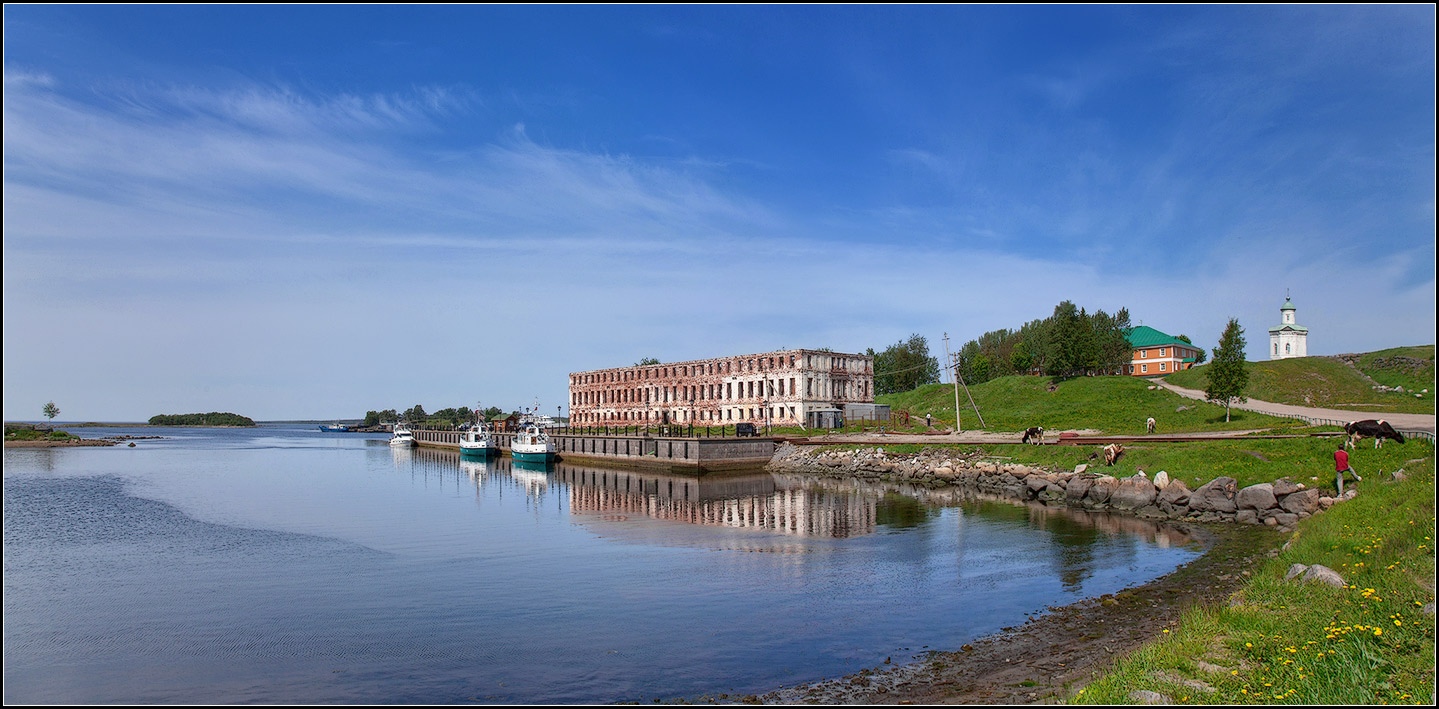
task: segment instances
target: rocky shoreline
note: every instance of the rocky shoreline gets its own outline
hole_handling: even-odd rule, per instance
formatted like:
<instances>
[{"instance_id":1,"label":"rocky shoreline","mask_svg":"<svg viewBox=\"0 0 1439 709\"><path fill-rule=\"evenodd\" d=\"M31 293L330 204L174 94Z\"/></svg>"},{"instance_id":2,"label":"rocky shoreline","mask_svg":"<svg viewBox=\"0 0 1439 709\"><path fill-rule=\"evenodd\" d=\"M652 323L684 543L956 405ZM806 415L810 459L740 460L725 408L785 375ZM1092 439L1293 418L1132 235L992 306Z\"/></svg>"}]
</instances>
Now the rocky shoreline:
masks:
<instances>
[{"instance_id":1,"label":"rocky shoreline","mask_svg":"<svg viewBox=\"0 0 1439 709\"><path fill-rule=\"evenodd\" d=\"M1150 478L1144 471L1123 479L1093 471L1085 463L1071 471L1055 472L1024 465L992 461L977 450L967 454L956 450L927 449L916 454L890 455L881 447L852 450L817 451L787 444L780 447L767 468L772 472L874 480L905 481L927 486L961 486L1015 500L1126 514L1153 520L1217 522L1263 525L1291 531L1299 521L1357 493L1352 490L1340 499L1321 495L1319 490L1284 479L1238 488L1235 478L1220 476L1191 491L1184 481L1171 478L1162 470Z\"/></svg>"},{"instance_id":2,"label":"rocky shoreline","mask_svg":"<svg viewBox=\"0 0 1439 709\"><path fill-rule=\"evenodd\" d=\"M118 441L102 439L73 439L69 440L8 440L4 442L4 448L46 448L69 447L101 447L118 445Z\"/></svg>"}]
</instances>

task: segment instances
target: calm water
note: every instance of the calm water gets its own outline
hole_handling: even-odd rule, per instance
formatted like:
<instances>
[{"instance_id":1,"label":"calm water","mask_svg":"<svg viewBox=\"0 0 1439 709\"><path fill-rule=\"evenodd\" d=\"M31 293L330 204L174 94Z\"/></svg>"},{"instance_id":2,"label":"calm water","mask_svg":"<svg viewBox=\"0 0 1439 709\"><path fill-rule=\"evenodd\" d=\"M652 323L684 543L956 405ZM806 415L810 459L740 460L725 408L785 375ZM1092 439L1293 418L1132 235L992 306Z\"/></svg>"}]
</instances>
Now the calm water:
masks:
<instances>
[{"instance_id":1,"label":"calm water","mask_svg":"<svg viewBox=\"0 0 1439 709\"><path fill-rule=\"evenodd\" d=\"M924 500L891 490L762 474L697 479L572 465L522 470L504 459L481 463L437 450L392 451L381 436L326 434L304 426L267 426L256 429L74 429L88 437L128 433L170 436L132 448L10 449L4 452L4 700L8 703L317 703L604 702L757 692L910 658L924 648L947 649L1025 620L1025 615L1163 575L1200 552L1189 539L1146 523L927 494Z\"/></svg>"}]
</instances>

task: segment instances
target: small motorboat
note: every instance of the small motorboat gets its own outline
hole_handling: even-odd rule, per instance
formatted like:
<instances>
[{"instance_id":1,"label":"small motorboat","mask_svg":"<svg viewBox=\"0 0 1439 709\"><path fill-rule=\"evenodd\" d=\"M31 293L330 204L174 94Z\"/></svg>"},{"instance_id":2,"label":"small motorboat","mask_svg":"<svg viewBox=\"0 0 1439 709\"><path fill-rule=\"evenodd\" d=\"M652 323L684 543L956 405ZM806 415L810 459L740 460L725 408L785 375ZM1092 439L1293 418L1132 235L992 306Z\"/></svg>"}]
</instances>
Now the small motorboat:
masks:
<instances>
[{"instance_id":1,"label":"small motorboat","mask_svg":"<svg viewBox=\"0 0 1439 709\"><path fill-rule=\"evenodd\" d=\"M412 432L407 428L401 425L397 425L390 440L389 444L392 446L409 448L415 446L416 443Z\"/></svg>"},{"instance_id":2,"label":"small motorboat","mask_svg":"<svg viewBox=\"0 0 1439 709\"><path fill-rule=\"evenodd\" d=\"M482 423L476 423L471 425L463 431L460 440L460 448L462 455L473 456L488 456L497 449L488 428Z\"/></svg>"},{"instance_id":3,"label":"small motorboat","mask_svg":"<svg viewBox=\"0 0 1439 709\"><path fill-rule=\"evenodd\" d=\"M326 432L349 432L351 427L337 422L331 425L319 425L319 430Z\"/></svg>"},{"instance_id":4,"label":"small motorboat","mask_svg":"<svg viewBox=\"0 0 1439 709\"><path fill-rule=\"evenodd\" d=\"M511 458L521 461L548 462L555 458L555 448L547 433L537 425L532 424L527 426L516 435L510 447Z\"/></svg>"}]
</instances>

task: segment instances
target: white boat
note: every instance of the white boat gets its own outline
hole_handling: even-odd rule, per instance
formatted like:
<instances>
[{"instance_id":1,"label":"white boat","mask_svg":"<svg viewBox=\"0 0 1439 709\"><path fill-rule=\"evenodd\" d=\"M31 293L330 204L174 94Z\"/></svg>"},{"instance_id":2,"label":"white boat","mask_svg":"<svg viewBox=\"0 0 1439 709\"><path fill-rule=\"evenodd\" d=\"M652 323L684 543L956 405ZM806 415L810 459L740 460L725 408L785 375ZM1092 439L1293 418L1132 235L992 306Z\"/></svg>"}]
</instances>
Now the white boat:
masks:
<instances>
[{"instance_id":1,"label":"white boat","mask_svg":"<svg viewBox=\"0 0 1439 709\"><path fill-rule=\"evenodd\" d=\"M407 447L411 447L415 446L415 440L412 432L407 428L401 425L397 425L389 442L390 446Z\"/></svg>"},{"instance_id":2,"label":"white boat","mask_svg":"<svg viewBox=\"0 0 1439 709\"><path fill-rule=\"evenodd\" d=\"M553 460L555 456L555 450L554 445L545 431L536 425L531 424L517 433L510 447L511 456L516 460L546 462Z\"/></svg>"},{"instance_id":3,"label":"white boat","mask_svg":"<svg viewBox=\"0 0 1439 709\"><path fill-rule=\"evenodd\" d=\"M460 440L460 448L462 455L479 456L487 456L497 450L489 430L483 423L476 423L471 425L463 431Z\"/></svg>"}]
</instances>

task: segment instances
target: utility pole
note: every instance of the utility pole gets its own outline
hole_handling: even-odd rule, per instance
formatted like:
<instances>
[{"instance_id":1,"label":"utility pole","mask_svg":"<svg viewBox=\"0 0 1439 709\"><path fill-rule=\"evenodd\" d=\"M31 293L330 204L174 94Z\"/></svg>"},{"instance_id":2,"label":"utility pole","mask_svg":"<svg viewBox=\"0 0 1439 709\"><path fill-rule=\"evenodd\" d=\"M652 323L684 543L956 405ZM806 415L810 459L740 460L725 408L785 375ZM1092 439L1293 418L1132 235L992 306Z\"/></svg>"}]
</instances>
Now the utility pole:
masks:
<instances>
[{"instance_id":1,"label":"utility pole","mask_svg":"<svg viewBox=\"0 0 1439 709\"><path fill-rule=\"evenodd\" d=\"M946 351L946 359L947 369L951 375L952 382L954 387L954 396L956 419L956 433L962 432L962 427L960 423L960 411L958 395L959 390L958 383L958 367L951 357L947 332L944 332L944 340Z\"/></svg>"}]
</instances>

